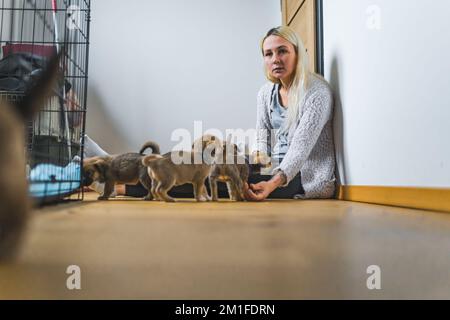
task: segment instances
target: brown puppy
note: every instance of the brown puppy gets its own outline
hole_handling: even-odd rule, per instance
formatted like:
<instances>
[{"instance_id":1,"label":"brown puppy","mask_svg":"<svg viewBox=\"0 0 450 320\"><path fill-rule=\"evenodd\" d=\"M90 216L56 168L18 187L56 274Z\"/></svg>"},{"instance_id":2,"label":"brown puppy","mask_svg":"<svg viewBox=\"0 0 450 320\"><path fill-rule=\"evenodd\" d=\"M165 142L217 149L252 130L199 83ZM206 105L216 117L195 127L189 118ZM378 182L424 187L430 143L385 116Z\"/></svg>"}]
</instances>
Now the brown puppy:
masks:
<instances>
[{"instance_id":1,"label":"brown puppy","mask_svg":"<svg viewBox=\"0 0 450 320\"><path fill-rule=\"evenodd\" d=\"M248 179L250 171L249 165L244 157L238 155L238 149L236 145L230 142L224 142L222 150L223 150L222 155L221 163L214 165L209 177L212 201L218 201L217 182L224 182L227 186L230 200L244 201L244 186Z\"/></svg>"},{"instance_id":2,"label":"brown puppy","mask_svg":"<svg viewBox=\"0 0 450 320\"><path fill-rule=\"evenodd\" d=\"M207 135L195 141L192 147L193 151L174 151L163 156L157 155L150 155L143 158L142 162L144 166L148 167L148 173L152 180L151 192L154 198L160 199L169 202L175 202L174 198L170 197L167 193L173 186L191 183L194 188L194 196L197 201L208 201L209 198L204 185L207 177L209 176L217 149L221 144L220 140L215 136Z\"/></svg>"},{"instance_id":3,"label":"brown puppy","mask_svg":"<svg viewBox=\"0 0 450 320\"><path fill-rule=\"evenodd\" d=\"M204 134L204 135L194 141L192 145L192 152L205 152L206 148L211 145L213 144L216 148L210 148L209 151L213 151L211 150L217 151L219 147L220 148L222 143L220 139L217 137L213 135L209 134Z\"/></svg>"},{"instance_id":4,"label":"brown puppy","mask_svg":"<svg viewBox=\"0 0 450 320\"><path fill-rule=\"evenodd\" d=\"M50 94L58 76L59 64L61 53L59 55L51 59L45 70L31 88L27 92L22 100L14 105L8 103L4 101L0 101L0 144L2 148L0 155L0 249L0 260L2 260L14 257L25 229L30 209L30 200L28 194L28 185L26 179L25 164L26 166L25 151L24 123L33 117L45 103L46 99Z\"/></svg>"},{"instance_id":5,"label":"brown puppy","mask_svg":"<svg viewBox=\"0 0 450 320\"><path fill-rule=\"evenodd\" d=\"M217 137L211 134L204 134L199 138L194 141L192 145L192 152L199 153L201 152L204 153L207 147L214 144L214 148L209 148L209 151L213 150L218 153L220 150L222 143L222 141ZM208 202L212 198L209 196L206 188L204 184L202 187L202 192L203 196L207 198Z\"/></svg>"},{"instance_id":6,"label":"brown puppy","mask_svg":"<svg viewBox=\"0 0 450 320\"><path fill-rule=\"evenodd\" d=\"M147 172L147 168L142 165L142 158L145 156L144 151L150 147L155 155L160 153L159 145L152 141L147 141L142 147L139 153L129 153L100 157L87 158L83 163L83 169L84 185L88 186L95 181L102 183L105 183L104 194L98 197L98 200L108 200L114 189L114 184L135 184L139 182L149 191L148 195L143 199L148 200L152 200L152 196L150 192L151 186L151 181Z\"/></svg>"}]
</instances>

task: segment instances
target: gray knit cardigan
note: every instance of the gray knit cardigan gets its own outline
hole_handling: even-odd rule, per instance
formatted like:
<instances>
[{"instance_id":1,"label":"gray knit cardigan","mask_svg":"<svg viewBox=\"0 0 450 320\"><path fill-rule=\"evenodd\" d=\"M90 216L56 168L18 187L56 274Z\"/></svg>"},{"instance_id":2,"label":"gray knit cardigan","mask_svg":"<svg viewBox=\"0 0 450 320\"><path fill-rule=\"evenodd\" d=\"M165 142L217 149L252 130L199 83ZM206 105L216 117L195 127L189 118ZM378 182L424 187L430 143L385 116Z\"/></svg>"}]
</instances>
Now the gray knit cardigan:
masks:
<instances>
[{"instance_id":1,"label":"gray knit cardigan","mask_svg":"<svg viewBox=\"0 0 450 320\"><path fill-rule=\"evenodd\" d=\"M274 173L280 170L286 175L288 183L301 171L301 182L306 194L294 196L300 199L323 198L330 198L334 197L336 187L335 170L335 159L332 124L333 116L333 95L330 86L322 77L311 73L309 77L306 93L299 109L299 115L297 123L290 128L288 135L288 150L282 162L273 171ZM270 133L272 129L270 118L270 113L272 106L272 94L275 87L274 83L269 82L262 86L258 94L257 103L257 150L270 155L271 143Z\"/></svg>"}]
</instances>

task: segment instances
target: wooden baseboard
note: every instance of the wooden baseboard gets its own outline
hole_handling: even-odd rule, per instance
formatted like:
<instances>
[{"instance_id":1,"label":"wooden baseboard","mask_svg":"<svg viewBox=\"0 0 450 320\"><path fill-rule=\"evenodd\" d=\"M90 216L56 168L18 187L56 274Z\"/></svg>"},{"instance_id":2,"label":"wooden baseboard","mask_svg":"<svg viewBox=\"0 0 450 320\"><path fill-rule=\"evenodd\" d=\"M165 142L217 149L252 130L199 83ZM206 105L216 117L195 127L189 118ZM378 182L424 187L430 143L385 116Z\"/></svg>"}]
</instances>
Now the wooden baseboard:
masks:
<instances>
[{"instance_id":1,"label":"wooden baseboard","mask_svg":"<svg viewBox=\"0 0 450 320\"><path fill-rule=\"evenodd\" d=\"M450 213L450 188L427 188L405 187L370 186L369 186L340 186L337 198L342 200L371 203L384 205L397 206L411 208L446 212Z\"/></svg>"}]
</instances>

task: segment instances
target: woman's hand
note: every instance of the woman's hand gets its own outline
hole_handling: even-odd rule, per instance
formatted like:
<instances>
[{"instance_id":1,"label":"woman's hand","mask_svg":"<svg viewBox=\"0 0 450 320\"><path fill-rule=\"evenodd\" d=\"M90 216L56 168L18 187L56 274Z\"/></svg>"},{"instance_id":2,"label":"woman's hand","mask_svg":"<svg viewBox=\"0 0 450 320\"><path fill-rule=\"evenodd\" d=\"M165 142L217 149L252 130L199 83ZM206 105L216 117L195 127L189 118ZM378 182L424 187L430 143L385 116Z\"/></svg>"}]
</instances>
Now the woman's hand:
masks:
<instances>
[{"instance_id":1,"label":"woman's hand","mask_svg":"<svg viewBox=\"0 0 450 320\"><path fill-rule=\"evenodd\" d=\"M245 190L245 198L250 201L261 201L266 199L275 189L284 184L285 179L282 174L276 174L271 180L267 181L263 181L256 184L250 184L249 187L246 183L244 190Z\"/></svg>"},{"instance_id":2,"label":"woman's hand","mask_svg":"<svg viewBox=\"0 0 450 320\"><path fill-rule=\"evenodd\" d=\"M246 199L252 201L261 201L267 198L274 189L272 185L269 181L263 181L256 184L250 184L249 188L247 188L245 195Z\"/></svg>"}]
</instances>

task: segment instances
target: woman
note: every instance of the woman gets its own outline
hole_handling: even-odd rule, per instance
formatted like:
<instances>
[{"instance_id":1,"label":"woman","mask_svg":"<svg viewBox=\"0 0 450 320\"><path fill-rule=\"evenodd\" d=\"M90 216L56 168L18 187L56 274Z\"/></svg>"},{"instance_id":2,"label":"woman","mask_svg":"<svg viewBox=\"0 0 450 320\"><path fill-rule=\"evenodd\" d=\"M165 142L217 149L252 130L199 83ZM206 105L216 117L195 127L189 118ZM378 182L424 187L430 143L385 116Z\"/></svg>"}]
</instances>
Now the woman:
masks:
<instances>
[{"instance_id":1,"label":"woman","mask_svg":"<svg viewBox=\"0 0 450 320\"><path fill-rule=\"evenodd\" d=\"M305 47L294 31L287 27L278 27L270 30L261 41L261 46L268 82L259 90L257 102L257 149L260 153L270 155L274 163L280 163L273 171L273 176L261 175L251 175L246 190L246 199L260 201L268 198L333 198L335 191L335 160L332 133L333 100L331 90L326 80L308 70L309 63ZM140 197L146 195L147 191L141 185L133 186L116 186L116 194ZM180 188L174 192L190 196L193 190ZM270 133L277 130L273 147Z\"/></svg>"},{"instance_id":2,"label":"woman","mask_svg":"<svg viewBox=\"0 0 450 320\"><path fill-rule=\"evenodd\" d=\"M250 184L246 191L246 199L260 201L268 197L285 198L333 198L335 191L335 161L332 131L333 103L332 92L327 82L321 77L309 71L309 62L305 47L293 30L288 27L282 26L269 30L261 42L261 48L264 60L266 75L269 81L259 90L257 102L257 151L271 156L274 162L279 164L273 171L273 176L269 177L261 176L251 176L249 180ZM272 146L270 133L276 130L275 141Z\"/></svg>"}]
</instances>

